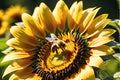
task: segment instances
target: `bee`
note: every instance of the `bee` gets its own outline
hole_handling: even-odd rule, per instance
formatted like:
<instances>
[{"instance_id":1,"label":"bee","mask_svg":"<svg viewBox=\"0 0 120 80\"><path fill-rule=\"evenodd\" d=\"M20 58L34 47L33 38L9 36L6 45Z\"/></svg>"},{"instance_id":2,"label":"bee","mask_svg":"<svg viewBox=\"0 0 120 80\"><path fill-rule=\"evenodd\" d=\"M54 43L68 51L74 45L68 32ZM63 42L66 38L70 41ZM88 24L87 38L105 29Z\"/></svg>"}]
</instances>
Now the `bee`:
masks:
<instances>
[{"instance_id":1,"label":"bee","mask_svg":"<svg viewBox=\"0 0 120 80\"><path fill-rule=\"evenodd\" d=\"M58 39L56 35L51 33L51 35L50 33L51 37L48 37L45 39L52 43L51 47L51 51L54 52L56 51L58 54L57 49L60 48L64 51L65 43L63 40Z\"/></svg>"}]
</instances>

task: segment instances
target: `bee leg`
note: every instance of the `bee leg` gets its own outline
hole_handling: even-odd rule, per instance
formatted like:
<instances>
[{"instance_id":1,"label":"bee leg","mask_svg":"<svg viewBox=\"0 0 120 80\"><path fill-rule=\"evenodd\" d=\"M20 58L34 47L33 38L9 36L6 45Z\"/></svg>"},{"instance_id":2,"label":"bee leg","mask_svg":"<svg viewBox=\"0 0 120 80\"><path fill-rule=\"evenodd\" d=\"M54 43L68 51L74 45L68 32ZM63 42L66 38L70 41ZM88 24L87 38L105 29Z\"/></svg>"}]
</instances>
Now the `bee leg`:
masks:
<instances>
[{"instance_id":1,"label":"bee leg","mask_svg":"<svg viewBox=\"0 0 120 80\"><path fill-rule=\"evenodd\" d=\"M58 50L56 48L56 52L58 55Z\"/></svg>"},{"instance_id":2,"label":"bee leg","mask_svg":"<svg viewBox=\"0 0 120 80\"><path fill-rule=\"evenodd\" d=\"M65 51L64 47L61 46L60 48L61 48L63 52Z\"/></svg>"},{"instance_id":3,"label":"bee leg","mask_svg":"<svg viewBox=\"0 0 120 80\"><path fill-rule=\"evenodd\" d=\"M65 45L66 47L65 43L62 43L61 41L60 45L59 45L63 52L65 51Z\"/></svg>"}]
</instances>

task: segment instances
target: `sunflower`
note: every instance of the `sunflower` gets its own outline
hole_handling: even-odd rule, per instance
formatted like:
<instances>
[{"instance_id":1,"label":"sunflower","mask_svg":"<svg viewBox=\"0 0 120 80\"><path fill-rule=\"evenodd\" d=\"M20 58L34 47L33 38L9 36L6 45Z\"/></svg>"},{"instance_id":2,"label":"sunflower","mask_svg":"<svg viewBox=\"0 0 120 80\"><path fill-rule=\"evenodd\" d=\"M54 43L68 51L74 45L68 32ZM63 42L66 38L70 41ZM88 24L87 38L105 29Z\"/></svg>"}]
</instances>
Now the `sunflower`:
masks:
<instances>
[{"instance_id":1,"label":"sunflower","mask_svg":"<svg viewBox=\"0 0 120 80\"><path fill-rule=\"evenodd\" d=\"M107 43L114 40L111 36L115 31L115 30L104 27L110 22L110 19L107 19L108 14L104 14L100 15L97 17L95 17L100 8L90 8L83 10L83 5L82 1L78 2L74 2L70 8L70 10L63 0L59 0L56 5L53 11L52 11L43 3L40 4L40 6L36 7L32 16L26 13L22 14L22 18L23 24L19 24L11 28L10 31L14 38L11 39L6 42L9 46L14 48L14 50L8 53L2 62L11 61L12 59L13 63L8 66L5 71L3 77L10 73L15 72L11 75L10 80L19 80L23 79L28 80L95 80L95 76L94 69L95 67L103 70L105 69L104 62L100 56L112 54L114 53L114 50L110 47L105 44Z\"/></svg>"},{"instance_id":2,"label":"sunflower","mask_svg":"<svg viewBox=\"0 0 120 80\"><path fill-rule=\"evenodd\" d=\"M5 32L7 23L3 20L4 12L3 10L0 10L0 36Z\"/></svg>"},{"instance_id":3,"label":"sunflower","mask_svg":"<svg viewBox=\"0 0 120 80\"><path fill-rule=\"evenodd\" d=\"M0 34L2 34L1 30L2 32L2 23L4 11L2 10L0 10Z\"/></svg>"},{"instance_id":4,"label":"sunflower","mask_svg":"<svg viewBox=\"0 0 120 80\"><path fill-rule=\"evenodd\" d=\"M15 25L16 22L21 22L22 21L21 17L22 13L28 12L27 11L26 7L23 7L19 5L14 5L16 6L10 6L5 12L4 18L3 16L4 24L6 26L4 26L6 30L4 32L7 30L9 30L10 27L14 25Z\"/></svg>"}]
</instances>

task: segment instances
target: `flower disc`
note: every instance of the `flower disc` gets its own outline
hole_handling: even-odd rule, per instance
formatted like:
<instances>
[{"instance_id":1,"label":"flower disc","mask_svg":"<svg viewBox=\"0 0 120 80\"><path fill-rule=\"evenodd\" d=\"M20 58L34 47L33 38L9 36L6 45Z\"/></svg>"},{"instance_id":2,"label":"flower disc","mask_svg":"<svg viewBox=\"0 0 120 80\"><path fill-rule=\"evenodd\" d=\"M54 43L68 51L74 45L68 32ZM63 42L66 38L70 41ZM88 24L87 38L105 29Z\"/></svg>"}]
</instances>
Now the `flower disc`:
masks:
<instances>
[{"instance_id":1,"label":"flower disc","mask_svg":"<svg viewBox=\"0 0 120 80\"><path fill-rule=\"evenodd\" d=\"M80 67L82 67L85 63L86 65L86 60L90 55L87 53L88 49L86 41L85 41L79 33L74 32L72 33L58 35L58 39L56 44L53 40L53 42L45 41L43 46L42 44L41 46L38 50L40 51L37 51L33 60L34 61L33 64L33 68L35 68L35 71L34 72L38 74L38 75L42 77L43 80L53 80L53 79L57 80L61 79L59 80L63 80L68 77L69 77L75 73L77 73L79 71ZM55 51L52 51L52 48L56 46L58 48L55 49ZM63 44L61 43L64 42ZM57 46L55 45L59 45Z\"/></svg>"}]
</instances>

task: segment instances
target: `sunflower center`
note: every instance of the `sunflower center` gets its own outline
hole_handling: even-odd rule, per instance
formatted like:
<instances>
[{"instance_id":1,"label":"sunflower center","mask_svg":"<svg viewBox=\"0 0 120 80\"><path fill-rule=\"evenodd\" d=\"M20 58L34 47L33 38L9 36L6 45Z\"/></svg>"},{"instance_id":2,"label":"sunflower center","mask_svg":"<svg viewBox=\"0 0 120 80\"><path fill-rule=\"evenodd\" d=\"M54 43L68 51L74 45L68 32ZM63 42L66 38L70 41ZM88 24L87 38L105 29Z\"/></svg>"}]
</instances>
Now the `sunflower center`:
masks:
<instances>
[{"instance_id":1,"label":"sunflower center","mask_svg":"<svg viewBox=\"0 0 120 80\"><path fill-rule=\"evenodd\" d=\"M74 33L70 33L66 34L58 35L58 38L56 35L52 34L51 33L51 37L47 37L45 43L44 41L44 45L40 46L40 47L36 53L34 58L33 59L33 68L35 69L35 73L39 74L37 75L43 78L41 79L44 80L63 80L68 77L69 77L73 74L78 72L81 67L86 64L86 57L87 59L90 55L88 53L88 49L86 41L83 39L81 35L75 32Z\"/></svg>"}]
</instances>

